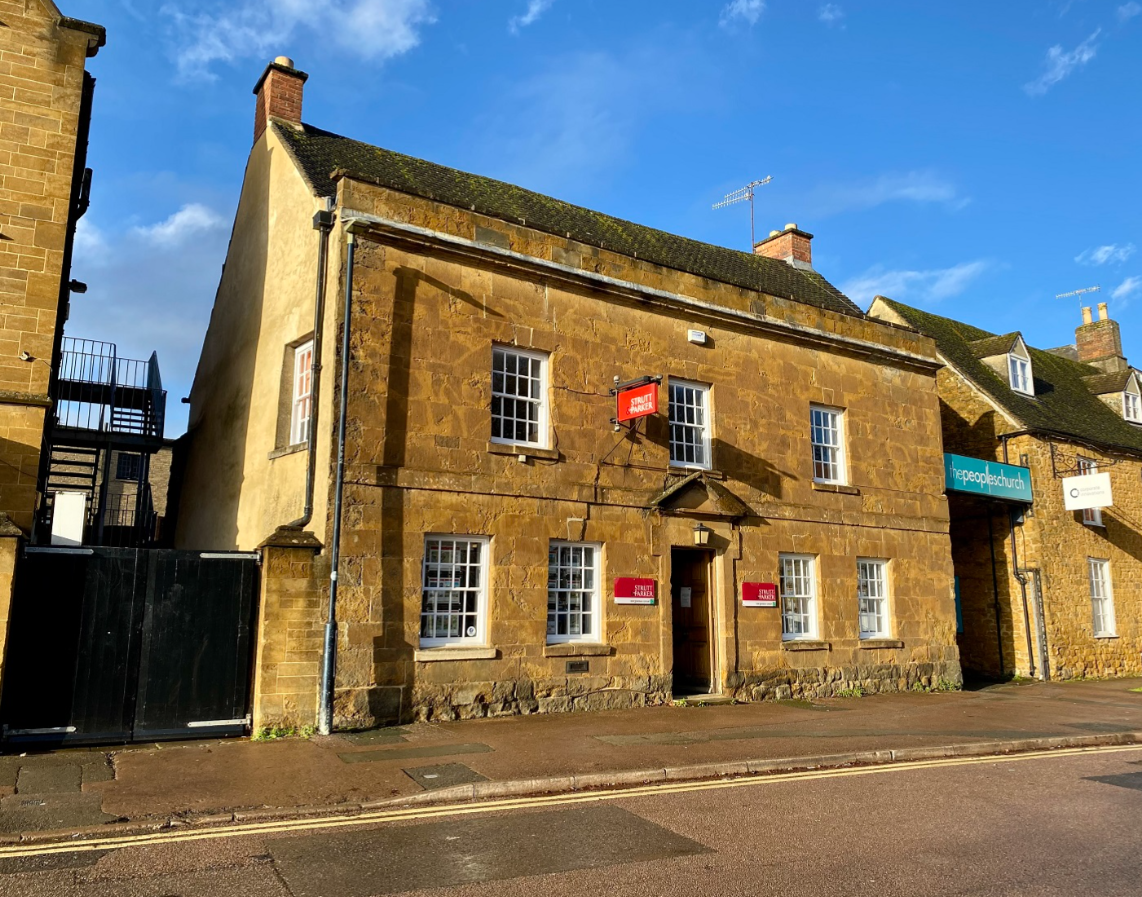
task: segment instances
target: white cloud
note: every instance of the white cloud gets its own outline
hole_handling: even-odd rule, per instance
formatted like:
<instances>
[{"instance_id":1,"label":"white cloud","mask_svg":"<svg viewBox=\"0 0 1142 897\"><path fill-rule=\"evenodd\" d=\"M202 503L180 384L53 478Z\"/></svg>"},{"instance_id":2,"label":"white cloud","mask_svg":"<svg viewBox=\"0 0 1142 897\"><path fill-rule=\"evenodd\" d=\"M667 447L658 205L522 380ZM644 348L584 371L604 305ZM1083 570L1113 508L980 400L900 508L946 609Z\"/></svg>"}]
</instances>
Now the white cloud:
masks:
<instances>
[{"instance_id":1,"label":"white cloud","mask_svg":"<svg viewBox=\"0 0 1142 897\"><path fill-rule=\"evenodd\" d=\"M992 266L986 259L958 264L950 268L926 270L886 270L881 266L876 266L841 285L841 290L860 306L865 307L879 294L895 299L923 303L934 303L959 295L975 280Z\"/></svg>"},{"instance_id":2,"label":"white cloud","mask_svg":"<svg viewBox=\"0 0 1142 897\"><path fill-rule=\"evenodd\" d=\"M1117 17L1120 22L1125 22L1141 14L1142 14L1142 4L1133 1L1117 7Z\"/></svg>"},{"instance_id":3,"label":"white cloud","mask_svg":"<svg viewBox=\"0 0 1142 897\"><path fill-rule=\"evenodd\" d=\"M1129 276L1117 287L1112 291L1111 295L1112 299L1117 300L1124 303L1142 293L1142 276Z\"/></svg>"},{"instance_id":4,"label":"white cloud","mask_svg":"<svg viewBox=\"0 0 1142 897\"><path fill-rule=\"evenodd\" d=\"M1100 266L1110 263L1120 264L1124 262L1136 252L1136 246L1132 243L1127 243L1122 245L1114 244L1105 245L1085 250L1075 257L1075 262L1083 265Z\"/></svg>"},{"instance_id":5,"label":"white cloud","mask_svg":"<svg viewBox=\"0 0 1142 897\"><path fill-rule=\"evenodd\" d=\"M160 11L173 22L176 40L175 58L180 75L186 78L214 78L209 68L217 62L228 63L253 57L270 58L280 53L298 31L308 31L359 57L369 60L384 60L407 52L419 44L419 27L435 21L429 0L239 0L229 3L213 1L208 12L185 13L171 2L163 6Z\"/></svg>"},{"instance_id":6,"label":"white cloud","mask_svg":"<svg viewBox=\"0 0 1142 897\"><path fill-rule=\"evenodd\" d=\"M1102 30L1098 29L1070 52L1064 52L1061 45L1055 45L1048 50L1045 71L1036 79L1024 85L1025 92L1031 96L1040 96L1045 94L1051 87L1065 79L1073 72L1096 57L1098 46L1095 42Z\"/></svg>"},{"instance_id":7,"label":"white cloud","mask_svg":"<svg viewBox=\"0 0 1142 897\"><path fill-rule=\"evenodd\" d=\"M517 34L520 28L529 26L538 20L553 4L554 0L529 0L527 8L523 15L512 17L509 21L509 29L513 34Z\"/></svg>"},{"instance_id":8,"label":"white cloud","mask_svg":"<svg viewBox=\"0 0 1142 897\"><path fill-rule=\"evenodd\" d=\"M74 251L77 257L82 257L92 260L97 260L101 258L106 249L106 241L102 231L93 224L87 216L78 220L74 242Z\"/></svg>"},{"instance_id":9,"label":"white cloud","mask_svg":"<svg viewBox=\"0 0 1142 897\"><path fill-rule=\"evenodd\" d=\"M875 178L843 184L829 184L817 186L806 198L806 208L812 213L822 216L849 211L870 209L891 202L936 203L958 210L970 203L970 198L961 196L953 183L932 170L918 170L909 172L885 174Z\"/></svg>"},{"instance_id":10,"label":"white cloud","mask_svg":"<svg viewBox=\"0 0 1142 897\"><path fill-rule=\"evenodd\" d=\"M733 0L721 10L719 22L722 27L729 27L738 19L745 21L751 26L756 24L765 8L765 0Z\"/></svg>"},{"instance_id":11,"label":"white cloud","mask_svg":"<svg viewBox=\"0 0 1142 897\"><path fill-rule=\"evenodd\" d=\"M840 23L845 15L843 10L838 4L832 3L827 3L820 8L818 12L818 19L827 25L832 26Z\"/></svg>"},{"instance_id":12,"label":"white cloud","mask_svg":"<svg viewBox=\"0 0 1142 897\"><path fill-rule=\"evenodd\" d=\"M227 222L220 215L203 205L196 203L192 203L184 206L164 221L145 227L134 227L134 233L153 245L172 247L179 246L189 237L224 227Z\"/></svg>"}]
</instances>

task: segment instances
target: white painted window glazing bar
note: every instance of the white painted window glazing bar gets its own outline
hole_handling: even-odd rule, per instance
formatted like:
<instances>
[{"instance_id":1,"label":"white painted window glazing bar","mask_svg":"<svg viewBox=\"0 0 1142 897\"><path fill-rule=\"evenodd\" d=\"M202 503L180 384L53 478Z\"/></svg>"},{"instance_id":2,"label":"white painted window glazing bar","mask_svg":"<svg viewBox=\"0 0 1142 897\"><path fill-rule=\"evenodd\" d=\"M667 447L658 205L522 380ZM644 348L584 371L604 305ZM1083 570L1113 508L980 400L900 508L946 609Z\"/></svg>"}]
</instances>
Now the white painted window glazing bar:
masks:
<instances>
[{"instance_id":1,"label":"white painted window glazing bar","mask_svg":"<svg viewBox=\"0 0 1142 897\"><path fill-rule=\"evenodd\" d=\"M709 408L709 387L671 379L670 383L669 402L670 462L675 465L707 469L711 467L711 446Z\"/></svg>"},{"instance_id":2,"label":"white painted window glazing bar","mask_svg":"<svg viewBox=\"0 0 1142 897\"><path fill-rule=\"evenodd\" d=\"M454 536L428 536L425 541L422 580L421 647L429 647L456 644L482 644L484 640L487 595L488 539Z\"/></svg>"},{"instance_id":3,"label":"white painted window glazing bar","mask_svg":"<svg viewBox=\"0 0 1142 897\"><path fill-rule=\"evenodd\" d=\"M496 347L493 351L492 378L492 442L545 447L547 437L546 356L532 352Z\"/></svg>"},{"instance_id":4,"label":"white painted window glazing bar","mask_svg":"<svg viewBox=\"0 0 1142 897\"><path fill-rule=\"evenodd\" d=\"M1009 361L1010 385L1014 390L1028 395L1033 394L1030 371L1030 361L1012 354L1008 356Z\"/></svg>"},{"instance_id":5,"label":"white painted window glazing bar","mask_svg":"<svg viewBox=\"0 0 1142 897\"><path fill-rule=\"evenodd\" d=\"M549 643L599 640L599 557L601 553L597 545L551 541L549 548L547 639Z\"/></svg>"},{"instance_id":6,"label":"white painted window glazing bar","mask_svg":"<svg viewBox=\"0 0 1142 897\"><path fill-rule=\"evenodd\" d=\"M860 638L885 638L890 636L888 618L887 562L883 560L862 559L858 561L858 594Z\"/></svg>"},{"instance_id":7,"label":"white painted window glazing bar","mask_svg":"<svg viewBox=\"0 0 1142 897\"><path fill-rule=\"evenodd\" d=\"M814 480L824 483L843 483L845 479L844 453L843 414L840 410L811 406L811 438Z\"/></svg>"},{"instance_id":8,"label":"white painted window glazing bar","mask_svg":"<svg viewBox=\"0 0 1142 897\"><path fill-rule=\"evenodd\" d=\"M1082 511L1082 520L1085 525L1094 526L1103 526L1102 514L1100 508L1089 508ZM1098 473L1098 464L1091 460L1080 457L1077 460L1077 468L1080 475L1092 475Z\"/></svg>"},{"instance_id":9,"label":"white painted window glazing bar","mask_svg":"<svg viewBox=\"0 0 1142 897\"><path fill-rule=\"evenodd\" d=\"M1129 392L1123 392L1123 406L1124 418L1129 421L1136 422L1142 422L1142 398L1137 394Z\"/></svg>"},{"instance_id":10,"label":"white painted window glazing bar","mask_svg":"<svg viewBox=\"0 0 1142 897\"><path fill-rule=\"evenodd\" d=\"M291 414L291 427L290 442L292 446L307 441L311 412L313 345L312 341L296 347L294 354L293 396Z\"/></svg>"},{"instance_id":11,"label":"white painted window glazing bar","mask_svg":"<svg viewBox=\"0 0 1142 897\"><path fill-rule=\"evenodd\" d=\"M1092 612L1093 631L1095 636L1112 636L1116 634L1116 624L1108 560L1089 558L1088 565Z\"/></svg>"},{"instance_id":12,"label":"white painted window glazing bar","mask_svg":"<svg viewBox=\"0 0 1142 897\"><path fill-rule=\"evenodd\" d=\"M780 584L782 611L783 639L790 640L815 638L817 633L816 608L815 557L806 555L780 555Z\"/></svg>"}]
</instances>

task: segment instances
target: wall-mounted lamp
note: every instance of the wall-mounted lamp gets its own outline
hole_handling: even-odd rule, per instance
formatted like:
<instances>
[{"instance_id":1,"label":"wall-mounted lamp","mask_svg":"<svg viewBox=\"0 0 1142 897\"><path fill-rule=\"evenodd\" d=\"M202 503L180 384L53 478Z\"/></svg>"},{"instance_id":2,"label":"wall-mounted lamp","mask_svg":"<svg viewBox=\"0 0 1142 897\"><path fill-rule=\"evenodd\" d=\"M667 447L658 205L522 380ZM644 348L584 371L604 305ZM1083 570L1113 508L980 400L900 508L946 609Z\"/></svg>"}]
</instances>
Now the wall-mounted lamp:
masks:
<instances>
[{"instance_id":1,"label":"wall-mounted lamp","mask_svg":"<svg viewBox=\"0 0 1142 897\"><path fill-rule=\"evenodd\" d=\"M693 530L694 546L705 547L708 543L712 530L699 522L694 526Z\"/></svg>"},{"instance_id":2,"label":"wall-mounted lamp","mask_svg":"<svg viewBox=\"0 0 1142 897\"><path fill-rule=\"evenodd\" d=\"M81 294L85 294L88 288L87 284L78 280L72 279L69 283L69 290L74 293Z\"/></svg>"}]
</instances>

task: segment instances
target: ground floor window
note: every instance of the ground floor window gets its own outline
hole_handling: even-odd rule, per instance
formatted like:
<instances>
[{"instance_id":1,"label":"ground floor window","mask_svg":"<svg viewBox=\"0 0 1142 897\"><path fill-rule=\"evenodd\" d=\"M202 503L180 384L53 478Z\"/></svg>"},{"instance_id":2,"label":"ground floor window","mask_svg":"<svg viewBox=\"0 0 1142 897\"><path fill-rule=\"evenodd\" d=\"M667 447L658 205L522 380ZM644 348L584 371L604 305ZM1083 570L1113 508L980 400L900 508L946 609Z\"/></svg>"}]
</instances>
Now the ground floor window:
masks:
<instances>
[{"instance_id":1,"label":"ground floor window","mask_svg":"<svg viewBox=\"0 0 1142 897\"><path fill-rule=\"evenodd\" d=\"M487 538L464 536L427 536L425 543L422 583L421 646L430 647L457 644L482 644L485 639L487 598L488 542Z\"/></svg>"},{"instance_id":2,"label":"ground floor window","mask_svg":"<svg viewBox=\"0 0 1142 897\"><path fill-rule=\"evenodd\" d=\"M816 591L814 569L815 557L807 555L780 555L780 586L782 609L783 639L794 639L815 638L817 634L816 607Z\"/></svg>"},{"instance_id":3,"label":"ground floor window","mask_svg":"<svg viewBox=\"0 0 1142 897\"><path fill-rule=\"evenodd\" d=\"M1089 578L1092 608L1093 630L1095 636L1110 636L1115 635L1116 626L1109 565L1109 560L1089 558L1088 562Z\"/></svg>"},{"instance_id":4,"label":"ground floor window","mask_svg":"<svg viewBox=\"0 0 1142 897\"><path fill-rule=\"evenodd\" d=\"M549 643L573 641L599 641L599 546L552 541L549 547L547 638Z\"/></svg>"},{"instance_id":5,"label":"ground floor window","mask_svg":"<svg viewBox=\"0 0 1142 897\"><path fill-rule=\"evenodd\" d=\"M858 593L860 638L887 638L890 634L888 608L887 561L874 559L858 559Z\"/></svg>"}]
</instances>

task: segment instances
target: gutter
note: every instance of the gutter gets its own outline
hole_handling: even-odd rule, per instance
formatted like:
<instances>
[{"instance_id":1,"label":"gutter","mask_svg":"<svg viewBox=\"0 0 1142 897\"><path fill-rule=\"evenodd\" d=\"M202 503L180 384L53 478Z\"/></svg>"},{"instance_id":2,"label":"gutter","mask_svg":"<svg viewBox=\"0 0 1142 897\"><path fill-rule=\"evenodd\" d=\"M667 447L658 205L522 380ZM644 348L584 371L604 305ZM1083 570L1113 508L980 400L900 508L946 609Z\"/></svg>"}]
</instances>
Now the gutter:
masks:
<instances>
[{"instance_id":1,"label":"gutter","mask_svg":"<svg viewBox=\"0 0 1142 897\"><path fill-rule=\"evenodd\" d=\"M826 346L841 346L859 354L883 358L933 372L944 366L938 359L852 337L825 332L765 315L740 311L671 292L653 288L471 240L362 212L345 209L342 213L342 222L353 221L368 228L372 234L419 246L431 246L462 255L493 259L506 266L537 271L554 279L578 285L585 283L601 291L624 298L676 310L681 308L705 317L766 332L798 337L804 341Z\"/></svg>"}]
</instances>

